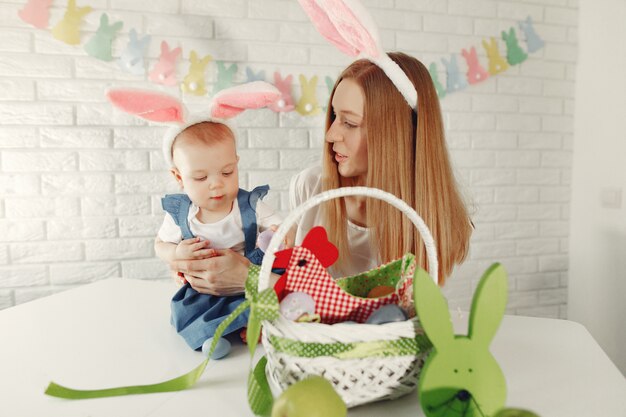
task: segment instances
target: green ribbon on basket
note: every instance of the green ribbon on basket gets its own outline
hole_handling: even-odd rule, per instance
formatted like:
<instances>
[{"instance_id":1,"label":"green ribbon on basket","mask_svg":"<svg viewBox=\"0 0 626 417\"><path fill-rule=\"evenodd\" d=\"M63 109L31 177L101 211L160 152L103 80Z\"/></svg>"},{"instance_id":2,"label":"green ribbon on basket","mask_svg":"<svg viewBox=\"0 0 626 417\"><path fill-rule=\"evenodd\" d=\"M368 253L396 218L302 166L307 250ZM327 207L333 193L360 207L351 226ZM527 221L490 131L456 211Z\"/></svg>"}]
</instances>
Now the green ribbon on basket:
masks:
<instances>
[{"instance_id":1,"label":"green ribbon on basket","mask_svg":"<svg viewBox=\"0 0 626 417\"><path fill-rule=\"evenodd\" d=\"M82 390L69 388L51 381L44 394L56 397L71 399L85 399L140 394L177 391L186 389L194 385L203 373L216 346L219 339L230 324L250 306L250 314L248 324L247 339L252 362L252 360L259 338L262 320L273 320L277 318L279 309L278 299L272 287L258 293L258 277L261 267L254 265L250 265L248 273L248 278L245 285L246 299L217 327L209 353L208 358L190 372L175 378L160 383L91 390ZM250 371L248 383L248 394L249 404L253 412L258 415L265 416L269 415L273 402L273 397L264 374L266 359L262 358L254 369Z\"/></svg>"},{"instance_id":2,"label":"green ribbon on basket","mask_svg":"<svg viewBox=\"0 0 626 417\"><path fill-rule=\"evenodd\" d=\"M413 338L401 338L396 340L346 343L326 343L302 342L276 336L270 336L270 342L277 351L294 356L309 358L313 358L321 356L334 357L340 359L356 359L372 357L382 357L414 355L427 352L433 345L425 335L417 335Z\"/></svg>"},{"instance_id":3,"label":"green ribbon on basket","mask_svg":"<svg viewBox=\"0 0 626 417\"><path fill-rule=\"evenodd\" d=\"M279 318L279 305L278 298L273 288L268 288L258 293L258 279L261 267L251 264L245 285L246 299L251 301L251 306L246 337L250 354L251 364L257 346L261 330L261 323L265 320L271 321ZM249 405L254 414L262 416L269 416L272 408L274 399L268 384L265 373L265 368L267 360L264 355L259 361L253 370L249 373L248 382L248 388L247 392Z\"/></svg>"}]
</instances>

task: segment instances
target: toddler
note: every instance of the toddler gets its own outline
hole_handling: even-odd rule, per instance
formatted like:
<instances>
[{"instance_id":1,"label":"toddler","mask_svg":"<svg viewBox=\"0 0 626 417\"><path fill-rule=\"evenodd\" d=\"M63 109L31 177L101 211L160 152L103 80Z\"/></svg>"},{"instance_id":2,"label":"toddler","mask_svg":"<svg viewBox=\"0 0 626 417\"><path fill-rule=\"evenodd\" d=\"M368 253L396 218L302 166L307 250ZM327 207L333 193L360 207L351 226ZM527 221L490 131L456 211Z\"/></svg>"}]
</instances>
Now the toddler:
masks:
<instances>
[{"instance_id":1,"label":"toddler","mask_svg":"<svg viewBox=\"0 0 626 417\"><path fill-rule=\"evenodd\" d=\"M222 90L212 97L206 114L189 117L184 106L178 98L160 93L130 89L115 89L108 92L107 97L119 109L147 120L165 123L171 126L164 138L163 151L171 172L185 193L165 196L161 201L166 214L155 244L157 256L168 262L184 259L200 259L212 256L215 249L231 249L242 254L255 264L261 264L263 253L255 245L259 229L273 228L282 221L270 207L260 201L270 189L266 184L249 191L240 189L238 183L238 157L235 145L235 133L226 120L248 109L256 109L272 104L280 97L280 91L266 82L256 81ZM172 298L172 323L178 332L193 349L199 349L208 338L213 336L217 327L244 299L244 295L228 296L216 296L199 293L186 282ZM245 327L248 317L248 312L237 317L223 333L228 334Z\"/></svg>"},{"instance_id":2,"label":"toddler","mask_svg":"<svg viewBox=\"0 0 626 417\"><path fill-rule=\"evenodd\" d=\"M166 262L184 259L199 259L211 256L212 249L231 249L247 257L252 263L261 264L263 253L259 248L255 248L257 231L276 227L282 220L268 205L259 200L268 193L268 185L258 187L248 192L238 187L238 159L233 132L224 124L211 121L204 121L187 127L175 138L171 150L173 166L170 171L185 193L165 196L162 200L163 209L167 212L159 232L155 248L157 255ZM212 336L216 328L244 299L243 295L221 297L198 293L187 282L175 295L172 301L172 322L176 329L192 348L198 349L206 339ZM245 326L247 322L247 313L238 317L224 333L228 334Z\"/></svg>"}]
</instances>

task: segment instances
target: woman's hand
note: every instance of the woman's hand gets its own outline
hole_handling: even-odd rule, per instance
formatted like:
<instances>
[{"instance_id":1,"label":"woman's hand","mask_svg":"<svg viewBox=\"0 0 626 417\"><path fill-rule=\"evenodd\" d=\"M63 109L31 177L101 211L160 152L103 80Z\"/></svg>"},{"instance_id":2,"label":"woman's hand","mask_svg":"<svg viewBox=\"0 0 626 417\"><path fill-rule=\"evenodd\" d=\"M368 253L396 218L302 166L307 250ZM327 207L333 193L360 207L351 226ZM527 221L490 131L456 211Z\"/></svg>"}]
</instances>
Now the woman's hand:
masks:
<instances>
[{"instance_id":1,"label":"woman's hand","mask_svg":"<svg viewBox=\"0 0 626 417\"><path fill-rule=\"evenodd\" d=\"M243 256L229 249L212 249L211 257L205 259L183 260L174 261L170 263L170 267L175 270L183 273L185 278L192 288L201 293L223 296L241 294L244 290L244 286L248 272L249 260Z\"/></svg>"}]
</instances>

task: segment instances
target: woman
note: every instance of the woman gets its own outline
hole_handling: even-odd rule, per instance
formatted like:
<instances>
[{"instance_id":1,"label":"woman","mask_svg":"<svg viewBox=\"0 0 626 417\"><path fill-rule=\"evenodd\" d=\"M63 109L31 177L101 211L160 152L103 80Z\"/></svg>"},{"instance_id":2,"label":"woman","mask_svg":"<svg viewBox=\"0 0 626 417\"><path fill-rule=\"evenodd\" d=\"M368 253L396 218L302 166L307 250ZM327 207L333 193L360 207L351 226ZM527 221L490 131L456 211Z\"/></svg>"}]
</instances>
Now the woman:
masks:
<instances>
[{"instance_id":1,"label":"woman","mask_svg":"<svg viewBox=\"0 0 626 417\"><path fill-rule=\"evenodd\" d=\"M442 286L455 265L463 261L467 254L472 227L454 178L445 141L441 111L435 89L428 70L416 59L402 53L389 53L389 57L399 66L417 92L417 111L410 106L383 69L368 60L356 60L340 75L331 94L326 123L326 144L321 168L310 168L297 175L290 184L290 201L294 207L316 193L340 187L360 185L382 189L395 195L413 207L424 220L436 242L439 261L439 282ZM330 201L304 215L298 226L296 244L300 243L311 227L320 224L326 227L330 240L339 248L340 258L331 271L335 276L352 274L398 258L407 252L415 253L420 266L428 268L426 255L419 234L410 221L396 209L381 201L358 197ZM241 293L247 274L247 260L227 250L210 259L174 262L172 267L185 273L189 282L197 291L221 295Z\"/></svg>"}]
</instances>

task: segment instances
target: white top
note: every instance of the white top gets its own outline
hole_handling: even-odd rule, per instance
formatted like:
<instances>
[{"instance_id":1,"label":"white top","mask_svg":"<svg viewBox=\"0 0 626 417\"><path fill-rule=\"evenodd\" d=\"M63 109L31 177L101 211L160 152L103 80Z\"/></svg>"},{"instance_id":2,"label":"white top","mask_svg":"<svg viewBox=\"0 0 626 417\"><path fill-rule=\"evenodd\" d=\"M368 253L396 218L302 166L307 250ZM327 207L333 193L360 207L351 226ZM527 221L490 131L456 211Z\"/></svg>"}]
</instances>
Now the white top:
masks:
<instances>
[{"instance_id":1,"label":"white top","mask_svg":"<svg viewBox=\"0 0 626 417\"><path fill-rule=\"evenodd\" d=\"M244 255L245 244L245 240L240 212L237 199L235 198L231 212L225 218L213 223L203 223L195 217L199 211L198 207L192 203L189 210L188 219L191 232L197 237L210 241L210 247L216 249L230 249ZM272 208L260 200L258 200L256 209L257 224L261 232L274 224L278 225L282 222L282 218L276 214ZM158 238L165 242L176 243L180 243L182 239L182 232L170 214L166 213L164 220L158 232Z\"/></svg>"},{"instance_id":2,"label":"white top","mask_svg":"<svg viewBox=\"0 0 626 417\"><path fill-rule=\"evenodd\" d=\"M379 255L373 250L369 240L369 229L357 225L347 220L350 252L350 261L346 266L347 270L341 273L330 267L329 271L332 276L336 278L343 276L354 275L374 268L380 264ZM314 195L319 194L322 190L321 176L322 172L321 166L317 165L308 168L295 175L291 180L289 193L290 203L290 209L292 210ZM311 228L322 224L321 206L316 206L305 213L299 221L296 236L296 244L300 244Z\"/></svg>"}]
</instances>

